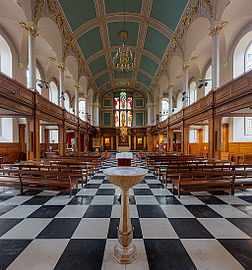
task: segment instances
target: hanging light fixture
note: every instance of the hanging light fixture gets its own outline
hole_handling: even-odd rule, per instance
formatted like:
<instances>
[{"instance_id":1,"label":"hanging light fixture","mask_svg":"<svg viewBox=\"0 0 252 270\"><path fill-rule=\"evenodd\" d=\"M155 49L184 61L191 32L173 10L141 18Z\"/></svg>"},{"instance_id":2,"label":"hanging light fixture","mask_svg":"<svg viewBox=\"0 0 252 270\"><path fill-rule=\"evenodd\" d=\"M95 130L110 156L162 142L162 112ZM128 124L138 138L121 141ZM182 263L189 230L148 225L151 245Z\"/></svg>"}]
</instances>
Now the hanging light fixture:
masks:
<instances>
[{"instance_id":1,"label":"hanging light fixture","mask_svg":"<svg viewBox=\"0 0 252 270\"><path fill-rule=\"evenodd\" d=\"M127 40L128 34L125 28L125 0L124 1L124 30L120 31L118 35L122 40L123 42L122 47L117 50L112 60L112 65L113 69L118 71L121 72L122 75L125 75L125 73L130 71L134 69L135 65L135 60L132 51L128 48L126 48L125 43L126 38Z\"/></svg>"}]
</instances>

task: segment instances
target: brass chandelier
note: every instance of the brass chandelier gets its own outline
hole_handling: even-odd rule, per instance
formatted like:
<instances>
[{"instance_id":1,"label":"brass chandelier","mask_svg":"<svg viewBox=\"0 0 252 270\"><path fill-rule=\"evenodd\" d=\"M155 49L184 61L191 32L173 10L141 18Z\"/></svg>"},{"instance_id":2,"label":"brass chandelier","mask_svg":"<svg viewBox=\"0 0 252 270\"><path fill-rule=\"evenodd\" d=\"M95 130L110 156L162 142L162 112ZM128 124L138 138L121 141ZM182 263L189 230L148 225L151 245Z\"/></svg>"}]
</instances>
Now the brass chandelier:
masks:
<instances>
[{"instance_id":1,"label":"brass chandelier","mask_svg":"<svg viewBox=\"0 0 252 270\"><path fill-rule=\"evenodd\" d=\"M118 71L122 73L120 74L125 74L125 73L130 71L134 69L135 65L135 60L132 51L128 48L126 48L125 43L125 39L127 39L128 35L127 31L125 29L125 0L124 1L124 30L119 32L119 36L122 40L123 42L122 47L117 50L112 60L112 65L113 69Z\"/></svg>"}]
</instances>

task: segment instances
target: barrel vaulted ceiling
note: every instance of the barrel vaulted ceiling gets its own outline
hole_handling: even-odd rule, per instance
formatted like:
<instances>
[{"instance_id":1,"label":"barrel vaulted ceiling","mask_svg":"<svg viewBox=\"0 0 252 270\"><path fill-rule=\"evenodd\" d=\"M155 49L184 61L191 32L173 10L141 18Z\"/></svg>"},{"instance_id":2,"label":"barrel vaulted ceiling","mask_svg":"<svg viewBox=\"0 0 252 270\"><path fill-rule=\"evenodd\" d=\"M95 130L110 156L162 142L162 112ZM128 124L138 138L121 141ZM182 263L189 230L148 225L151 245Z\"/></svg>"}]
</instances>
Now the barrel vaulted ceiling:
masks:
<instances>
[{"instance_id":1,"label":"barrel vaulted ceiling","mask_svg":"<svg viewBox=\"0 0 252 270\"><path fill-rule=\"evenodd\" d=\"M127 73L125 77L112 69L112 58L116 50L121 46L122 42L118 35L121 30L123 30L124 10L123 0L59 0L60 4L72 30L73 36L78 43L81 49L98 90L101 94L108 90L128 84L129 87L138 89L147 93L155 74L161 63L164 54L178 24L187 4L188 0L125 0L125 6L126 30L129 34L125 44L130 47L136 58L136 67L133 72Z\"/></svg>"}]
</instances>

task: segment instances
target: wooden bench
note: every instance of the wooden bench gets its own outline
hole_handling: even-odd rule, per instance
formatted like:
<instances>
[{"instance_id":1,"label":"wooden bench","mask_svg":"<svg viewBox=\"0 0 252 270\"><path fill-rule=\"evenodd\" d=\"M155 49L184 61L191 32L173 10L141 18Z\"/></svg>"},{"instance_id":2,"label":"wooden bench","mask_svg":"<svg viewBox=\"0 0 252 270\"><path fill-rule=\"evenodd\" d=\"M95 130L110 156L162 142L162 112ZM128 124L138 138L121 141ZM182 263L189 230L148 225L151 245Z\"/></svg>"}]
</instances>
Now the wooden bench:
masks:
<instances>
[{"instance_id":1,"label":"wooden bench","mask_svg":"<svg viewBox=\"0 0 252 270\"><path fill-rule=\"evenodd\" d=\"M20 190L21 194L23 194L23 190L26 189L34 189L38 190L51 189L55 189L61 191L68 191L71 198L72 194L72 189L75 185L78 193L78 180L73 177L72 179L70 172L62 172L58 170L51 170L47 171L39 170L23 170L22 167L19 173L20 173Z\"/></svg>"},{"instance_id":2,"label":"wooden bench","mask_svg":"<svg viewBox=\"0 0 252 270\"><path fill-rule=\"evenodd\" d=\"M243 189L252 188L252 165L236 165L235 176L234 188L233 193L235 192L235 189Z\"/></svg>"},{"instance_id":3,"label":"wooden bench","mask_svg":"<svg viewBox=\"0 0 252 270\"><path fill-rule=\"evenodd\" d=\"M202 172L194 171L196 172L179 173L177 178L172 180L172 193L174 193L175 186L176 188L177 186L178 194L179 199L182 192L189 192L202 191L225 190L230 190L231 194L234 186L235 176L235 171L222 171L214 172L216 171L206 172Z\"/></svg>"},{"instance_id":4,"label":"wooden bench","mask_svg":"<svg viewBox=\"0 0 252 270\"><path fill-rule=\"evenodd\" d=\"M5 187L9 187L20 188L20 180L19 169L19 165L13 164L2 164L0 170L0 186Z\"/></svg>"}]
</instances>

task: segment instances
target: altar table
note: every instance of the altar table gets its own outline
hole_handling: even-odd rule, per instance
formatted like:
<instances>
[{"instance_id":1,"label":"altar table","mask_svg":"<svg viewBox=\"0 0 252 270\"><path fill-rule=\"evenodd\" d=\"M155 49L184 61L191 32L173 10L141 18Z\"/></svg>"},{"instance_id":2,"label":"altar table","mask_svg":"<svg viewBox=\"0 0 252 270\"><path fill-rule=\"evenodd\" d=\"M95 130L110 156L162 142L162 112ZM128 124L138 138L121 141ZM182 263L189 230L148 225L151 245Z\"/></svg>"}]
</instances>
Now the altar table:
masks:
<instances>
[{"instance_id":1,"label":"altar table","mask_svg":"<svg viewBox=\"0 0 252 270\"><path fill-rule=\"evenodd\" d=\"M118 166L131 166L131 161L133 158L133 154L130 152L124 152L122 153L118 153L116 154L116 158L118 162Z\"/></svg>"}]
</instances>

